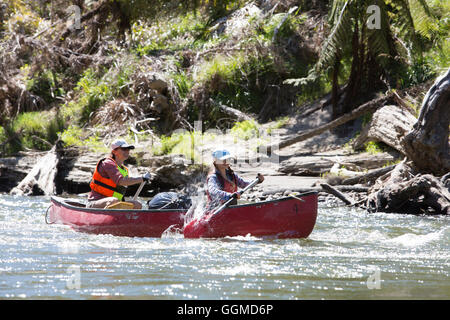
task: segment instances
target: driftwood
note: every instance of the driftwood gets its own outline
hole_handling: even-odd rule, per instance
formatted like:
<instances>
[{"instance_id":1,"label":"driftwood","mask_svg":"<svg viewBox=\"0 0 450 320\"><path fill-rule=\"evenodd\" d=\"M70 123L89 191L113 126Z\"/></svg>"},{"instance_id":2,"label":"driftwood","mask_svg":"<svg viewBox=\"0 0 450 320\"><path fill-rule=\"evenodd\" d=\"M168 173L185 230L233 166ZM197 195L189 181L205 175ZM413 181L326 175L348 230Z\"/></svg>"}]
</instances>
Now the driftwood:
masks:
<instances>
[{"instance_id":1,"label":"driftwood","mask_svg":"<svg viewBox=\"0 0 450 320\"><path fill-rule=\"evenodd\" d=\"M362 175L349 178L345 179L343 179L342 184L345 185L362 184L371 183L381 176L389 172L394 169L396 165L391 165L389 166L377 169L370 170L370 171Z\"/></svg>"},{"instance_id":2,"label":"driftwood","mask_svg":"<svg viewBox=\"0 0 450 320\"><path fill-rule=\"evenodd\" d=\"M450 194L447 182L449 177L450 165L450 150L448 138L449 134L450 114L449 110L450 104L450 68L445 75L437 79L426 95L423 102L419 117L413 128L401 142L407 155L404 161L399 164L389 173L380 177L370 191L367 201L368 211L375 211L420 214L450 214ZM435 176L444 176L440 179Z\"/></svg>"},{"instance_id":3,"label":"driftwood","mask_svg":"<svg viewBox=\"0 0 450 320\"><path fill-rule=\"evenodd\" d=\"M252 120L252 117L239 110L217 103L215 103L211 98L210 100L211 104L212 104L217 107L224 113L230 116L238 121Z\"/></svg>"},{"instance_id":4,"label":"driftwood","mask_svg":"<svg viewBox=\"0 0 450 320\"><path fill-rule=\"evenodd\" d=\"M424 98L418 120L414 125L412 131L408 133L402 141L403 146L409 159L413 161L415 167L421 171L438 175L443 175L450 171L450 149L449 136L450 114L450 67L447 72L441 77L437 79Z\"/></svg>"},{"instance_id":5,"label":"driftwood","mask_svg":"<svg viewBox=\"0 0 450 320\"><path fill-rule=\"evenodd\" d=\"M331 194L332 194L343 201L344 201L344 203L351 206L355 205L355 201L349 198L341 192L338 190L325 183L321 184L320 184L323 190Z\"/></svg>"},{"instance_id":6,"label":"driftwood","mask_svg":"<svg viewBox=\"0 0 450 320\"><path fill-rule=\"evenodd\" d=\"M55 181L57 173L57 167L59 162L60 156L58 149L59 144L56 144L47 154L40 159L24 179L16 187L11 190L10 194L15 195L52 195L55 191Z\"/></svg>"},{"instance_id":7,"label":"driftwood","mask_svg":"<svg viewBox=\"0 0 450 320\"><path fill-rule=\"evenodd\" d=\"M276 194L282 194L287 195L290 193L298 193L315 192L319 192L323 191L323 187L305 187L301 188L294 188L290 189L282 188L263 191L260 195L265 196ZM333 188L342 192L348 192L367 193L369 189L369 187L356 186L345 186L339 185L341 186L334 186Z\"/></svg>"},{"instance_id":8,"label":"driftwood","mask_svg":"<svg viewBox=\"0 0 450 320\"><path fill-rule=\"evenodd\" d=\"M352 147L356 150L363 149L365 144L369 141L380 141L390 146L405 155L405 151L403 147L400 143L401 139L411 130L413 125L417 119L414 116L409 109L403 108L393 105L387 105L377 110L374 114L370 122L362 130L360 135L355 140Z\"/></svg>"},{"instance_id":9,"label":"driftwood","mask_svg":"<svg viewBox=\"0 0 450 320\"><path fill-rule=\"evenodd\" d=\"M260 148L261 150L265 150L269 154L278 149L281 149L296 143L310 138L329 130L334 128L347 122L355 119L365 114L365 113L372 112L388 101L394 97L393 92L383 97L375 99L370 101L334 120L324 125L317 128L308 130L301 133L292 137L288 137L288 138L278 143Z\"/></svg>"},{"instance_id":10,"label":"driftwood","mask_svg":"<svg viewBox=\"0 0 450 320\"><path fill-rule=\"evenodd\" d=\"M338 163L343 166L352 170L377 169L390 163L397 160L397 155L383 152L378 154L372 155L365 153L364 154L350 155L344 157L328 156L324 156L310 157L306 156L302 157L293 157L280 163L280 167L279 171L285 174L304 176L319 176L330 171L334 164Z\"/></svg>"},{"instance_id":11,"label":"driftwood","mask_svg":"<svg viewBox=\"0 0 450 320\"><path fill-rule=\"evenodd\" d=\"M423 214L450 214L450 192L438 178L428 174L422 175L417 173L404 161L396 166L393 171L377 180L376 184L370 191L367 201L367 206L371 212L378 211L396 213Z\"/></svg>"}]
</instances>

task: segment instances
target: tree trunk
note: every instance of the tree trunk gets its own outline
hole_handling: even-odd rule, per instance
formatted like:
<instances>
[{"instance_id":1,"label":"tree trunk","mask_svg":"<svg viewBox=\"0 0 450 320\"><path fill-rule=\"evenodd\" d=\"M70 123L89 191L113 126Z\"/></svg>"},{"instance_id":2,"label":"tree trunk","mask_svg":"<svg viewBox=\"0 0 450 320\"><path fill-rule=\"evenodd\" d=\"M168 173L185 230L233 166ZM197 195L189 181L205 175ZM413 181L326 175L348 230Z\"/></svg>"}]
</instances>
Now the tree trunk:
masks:
<instances>
[{"instance_id":1,"label":"tree trunk","mask_svg":"<svg viewBox=\"0 0 450 320\"><path fill-rule=\"evenodd\" d=\"M424 98L419 117L412 130L402 139L402 144L409 159L411 159L418 170L422 172L430 173L440 176L450 171L450 153L449 136L450 114L450 68L443 76L437 79Z\"/></svg>"},{"instance_id":2,"label":"tree trunk","mask_svg":"<svg viewBox=\"0 0 450 320\"><path fill-rule=\"evenodd\" d=\"M338 101L339 95L338 97L339 89L338 79L339 69L340 63L338 59L336 59L333 71L332 92L332 99L331 97L332 103L332 120L336 119L339 115Z\"/></svg>"},{"instance_id":3,"label":"tree trunk","mask_svg":"<svg viewBox=\"0 0 450 320\"><path fill-rule=\"evenodd\" d=\"M350 112L355 104L355 99L358 95L360 85L360 74L361 70L359 69L360 65L360 49L359 34L358 21L356 21L355 28L352 41L352 63L350 75L347 88L342 105L341 114L345 114Z\"/></svg>"}]
</instances>

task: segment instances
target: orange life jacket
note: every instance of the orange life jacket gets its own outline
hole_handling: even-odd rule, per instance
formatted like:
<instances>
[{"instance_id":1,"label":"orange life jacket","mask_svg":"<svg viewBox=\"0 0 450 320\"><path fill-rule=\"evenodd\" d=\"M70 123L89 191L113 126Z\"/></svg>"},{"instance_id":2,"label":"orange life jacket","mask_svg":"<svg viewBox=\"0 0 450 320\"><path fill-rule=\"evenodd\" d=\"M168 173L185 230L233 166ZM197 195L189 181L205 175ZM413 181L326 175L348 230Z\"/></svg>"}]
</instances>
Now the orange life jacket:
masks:
<instances>
[{"instance_id":1,"label":"orange life jacket","mask_svg":"<svg viewBox=\"0 0 450 320\"><path fill-rule=\"evenodd\" d=\"M118 186L112 179L106 178L99 174L98 168L102 161L103 161L108 158L102 158L97 164L90 184L90 189L98 193L107 197L114 197L121 201L125 195L126 187L122 186ZM107 159L112 159L116 164L119 171L124 177L128 177L128 169L124 165L123 168L119 167L113 158L109 158Z\"/></svg>"}]
</instances>

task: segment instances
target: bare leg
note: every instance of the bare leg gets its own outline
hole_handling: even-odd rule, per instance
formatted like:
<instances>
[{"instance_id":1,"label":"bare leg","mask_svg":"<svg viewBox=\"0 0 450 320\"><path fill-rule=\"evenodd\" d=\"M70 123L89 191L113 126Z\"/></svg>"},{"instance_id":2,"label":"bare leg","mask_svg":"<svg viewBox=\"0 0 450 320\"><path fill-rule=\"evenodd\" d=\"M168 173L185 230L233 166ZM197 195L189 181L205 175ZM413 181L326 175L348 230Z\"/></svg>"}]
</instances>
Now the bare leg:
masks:
<instances>
[{"instance_id":1,"label":"bare leg","mask_svg":"<svg viewBox=\"0 0 450 320\"><path fill-rule=\"evenodd\" d=\"M88 208L104 208L108 206L116 203L120 201L117 198L113 197L107 197L105 198L93 201L89 201L87 205Z\"/></svg>"}]
</instances>

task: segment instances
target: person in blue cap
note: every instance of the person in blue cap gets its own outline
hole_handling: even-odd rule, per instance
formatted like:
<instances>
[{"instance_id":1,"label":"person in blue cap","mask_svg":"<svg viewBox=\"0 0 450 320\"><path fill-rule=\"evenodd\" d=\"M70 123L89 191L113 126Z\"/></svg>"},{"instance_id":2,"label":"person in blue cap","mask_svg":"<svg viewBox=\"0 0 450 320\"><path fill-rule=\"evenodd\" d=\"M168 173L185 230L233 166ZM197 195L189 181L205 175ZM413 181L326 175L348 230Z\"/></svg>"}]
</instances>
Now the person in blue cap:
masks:
<instances>
[{"instance_id":1,"label":"person in blue cap","mask_svg":"<svg viewBox=\"0 0 450 320\"><path fill-rule=\"evenodd\" d=\"M252 182L246 181L240 177L231 169L230 165L233 158L229 151L225 149L214 150L212 154L213 160L213 166L208 174L206 183L207 185L206 192L208 199L207 207L210 207L218 205L227 201L232 197L236 199L234 205L241 196L238 192L238 188L244 188ZM259 183L264 181L264 176L258 173Z\"/></svg>"}]
</instances>

